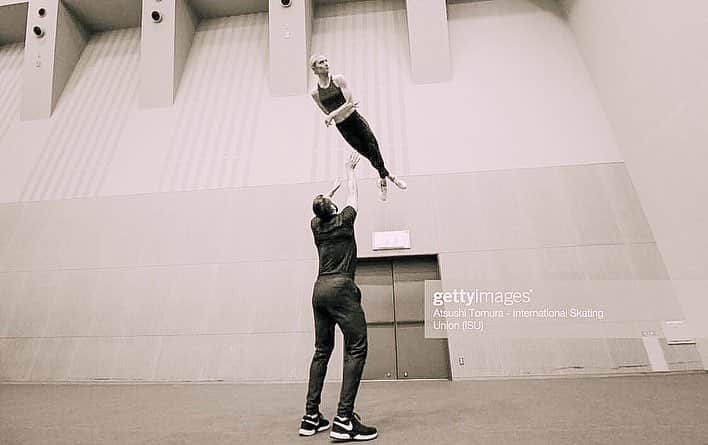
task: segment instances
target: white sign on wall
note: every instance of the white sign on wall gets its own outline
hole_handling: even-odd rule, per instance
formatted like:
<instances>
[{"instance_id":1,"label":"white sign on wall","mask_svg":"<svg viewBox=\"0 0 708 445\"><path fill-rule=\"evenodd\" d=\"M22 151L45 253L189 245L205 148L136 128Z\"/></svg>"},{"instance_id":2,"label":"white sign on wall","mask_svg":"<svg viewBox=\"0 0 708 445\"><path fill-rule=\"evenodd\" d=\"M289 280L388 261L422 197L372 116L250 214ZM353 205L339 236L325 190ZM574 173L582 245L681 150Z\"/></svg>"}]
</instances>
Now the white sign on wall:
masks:
<instances>
[{"instance_id":1,"label":"white sign on wall","mask_svg":"<svg viewBox=\"0 0 708 445\"><path fill-rule=\"evenodd\" d=\"M691 334L684 320L678 320L674 321L663 321L663 329L667 344L671 345L690 344L696 344L696 340Z\"/></svg>"},{"instance_id":2,"label":"white sign on wall","mask_svg":"<svg viewBox=\"0 0 708 445\"><path fill-rule=\"evenodd\" d=\"M373 232L372 241L374 251L379 250L408 249L410 249L410 230L403 230L400 231Z\"/></svg>"}]
</instances>

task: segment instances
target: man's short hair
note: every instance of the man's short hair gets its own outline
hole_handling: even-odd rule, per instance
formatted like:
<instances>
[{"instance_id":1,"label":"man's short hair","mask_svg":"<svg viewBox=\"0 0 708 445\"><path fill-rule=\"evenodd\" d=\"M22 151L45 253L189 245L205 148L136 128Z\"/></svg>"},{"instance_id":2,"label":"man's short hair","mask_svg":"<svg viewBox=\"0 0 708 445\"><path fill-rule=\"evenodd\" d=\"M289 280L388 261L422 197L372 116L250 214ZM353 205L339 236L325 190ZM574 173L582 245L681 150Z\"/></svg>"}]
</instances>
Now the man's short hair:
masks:
<instances>
[{"instance_id":1,"label":"man's short hair","mask_svg":"<svg viewBox=\"0 0 708 445\"><path fill-rule=\"evenodd\" d=\"M326 221L330 219L334 216L334 213L328 199L321 194L319 194L314 198L313 202L312 207L314 214L322 220Z\"/></svg>"}]
</instances>

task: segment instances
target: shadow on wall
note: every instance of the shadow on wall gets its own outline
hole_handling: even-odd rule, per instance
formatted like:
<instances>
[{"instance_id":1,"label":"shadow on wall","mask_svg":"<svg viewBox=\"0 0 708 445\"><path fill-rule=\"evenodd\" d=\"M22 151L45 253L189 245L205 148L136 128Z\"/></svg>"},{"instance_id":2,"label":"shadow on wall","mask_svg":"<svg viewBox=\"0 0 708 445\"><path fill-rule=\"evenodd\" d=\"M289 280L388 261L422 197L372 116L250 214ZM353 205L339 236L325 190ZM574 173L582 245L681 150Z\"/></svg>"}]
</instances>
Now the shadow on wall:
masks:
<instances>
[{"instance_id":1,"label":"shadow on wall","mask_svg":"<svg viewBox=\"0 0 708 445\"><path fill-rule=\"evenodd\" d=\"M501 1L493 0L447 0L448 5L454 4L471 3L488 3L479 7L484 7L485 16L492 15L502 16L511 14L538 13L540 9L546 12L554 14L557 18L565 19L565 15L560 5L554 0L505 0ZM469 15L477 15L477 9L473 10L469 10Z\"/></svg>"},{"instance_id":2,"label":"shadow on wall","mask_svg":"<svg viewBox=\"0 0 708 445\"><path fill-rule=\"evenodd\" d=\"M333 17L351 14L353 8L359 8L358 6L346 5L350 3L370 3L375 10L379 12L405 9L405 0L349 0L342 3L341 0L315 0L316 4L314 14L315 18Z\"/></svg>"}]
</instances>

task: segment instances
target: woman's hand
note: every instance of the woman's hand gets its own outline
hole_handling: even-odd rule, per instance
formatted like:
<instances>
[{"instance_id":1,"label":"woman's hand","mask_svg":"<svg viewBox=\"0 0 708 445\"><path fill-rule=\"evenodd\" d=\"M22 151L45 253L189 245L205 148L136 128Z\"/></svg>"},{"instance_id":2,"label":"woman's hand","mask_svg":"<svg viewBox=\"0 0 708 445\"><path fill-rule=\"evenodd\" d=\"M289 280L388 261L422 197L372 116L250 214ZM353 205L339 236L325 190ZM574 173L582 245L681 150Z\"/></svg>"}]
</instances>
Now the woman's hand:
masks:
<instances>
[{"instance_id":1,"label":"woman's hand","mask_svg":"<svg viewBox=\"0 0 708 445\"><path fill-rule=\"evenodd\" d=\"M345 104L341 107L333 112L327 115L325 119L325 124L327 127L331 126L334 122L336 115L343 113L352 109L356 109L359 105L358 101L354 102L350 102Z\"/></svg>"}]
</instances>

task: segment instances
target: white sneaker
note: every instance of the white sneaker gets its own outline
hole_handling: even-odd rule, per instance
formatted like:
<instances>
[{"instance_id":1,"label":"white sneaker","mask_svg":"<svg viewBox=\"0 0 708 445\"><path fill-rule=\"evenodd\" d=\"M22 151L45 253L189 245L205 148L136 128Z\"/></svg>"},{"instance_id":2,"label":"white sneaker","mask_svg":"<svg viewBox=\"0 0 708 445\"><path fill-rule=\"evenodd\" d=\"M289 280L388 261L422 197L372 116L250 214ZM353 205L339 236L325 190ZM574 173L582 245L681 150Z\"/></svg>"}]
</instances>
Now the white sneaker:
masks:
<instances>
[{"instance_id":1,"label":"white sneaker","mask_svg":"<svg viewBox=\"0 0 708 445\"><path fill-rule=\"evenodd\" d=\"M299 431L299 436L311 436L319 432L325 431L330 428L330 422L323 418L322 413L319 413L315 415L304 415L301 421L301 425Z\"/></svg>"},{"instance_id":2,"label":"white sneaker","mask_svg":"<svg viewBox=\"0 0 708 445\"><path fill-rule=\"evenodd\" d=\"M407 183L401 179L398 178L394 176L389 176L389 178L398 188L402 190L406 190L407 188Z\"/></svg>"},{"instance_id":3,"label":"white sneaker","mask_svg":"<svg viewBox=\"0 0 708 445\"><path fill-rule=\"evenodd\" d=\"M378 184L379 192L379 196L381 201L384 202L387 200L387 183L385 178L381 178L383 179L380 179Z\"/></svg>"},{"instance_id":4,"label":"white sneaker","mask_svg":"<svg viewBox=\"0 0 708 445\"><path fill-rule=\"evenodd\" d=\"M378 435L377 429L371 426L367 426L361 423L361 419L358 414L353 413L352 417L348 418L336 416L333 420L333 426L330 432L330 438L335 442L362 441L366 441L376 439Z\"/></svg>"}]
</instances>

